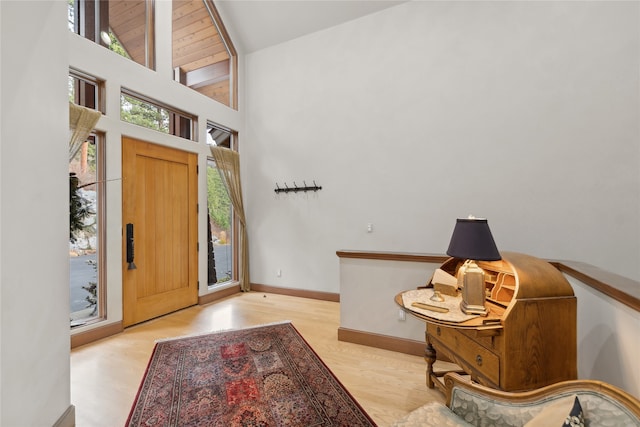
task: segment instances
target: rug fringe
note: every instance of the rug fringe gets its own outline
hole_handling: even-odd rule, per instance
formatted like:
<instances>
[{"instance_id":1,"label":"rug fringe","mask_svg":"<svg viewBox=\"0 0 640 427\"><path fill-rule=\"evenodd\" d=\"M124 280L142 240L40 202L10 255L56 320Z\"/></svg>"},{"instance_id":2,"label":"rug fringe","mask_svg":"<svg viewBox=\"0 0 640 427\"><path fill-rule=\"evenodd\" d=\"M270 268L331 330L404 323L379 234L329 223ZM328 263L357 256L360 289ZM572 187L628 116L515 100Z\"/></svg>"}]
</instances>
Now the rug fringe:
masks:
<instances>
[{"instance_id":1,"label":"rug fringe","mask_svg":"<svg viewBox=\"0 0 640 427\"><path fill-rule=\"evenodd\" d=\"M155 340L155 343L158 343L181 339L198 337L206 335L221 333L231 332L236 331L253 329L262 327L271 326L282 324L290 324L293 322L290 320L284 320L280 321L243 327L236 328L222 329L209 331L196 334L172 337L163 338Z\"/></svg>"}]
</instances>

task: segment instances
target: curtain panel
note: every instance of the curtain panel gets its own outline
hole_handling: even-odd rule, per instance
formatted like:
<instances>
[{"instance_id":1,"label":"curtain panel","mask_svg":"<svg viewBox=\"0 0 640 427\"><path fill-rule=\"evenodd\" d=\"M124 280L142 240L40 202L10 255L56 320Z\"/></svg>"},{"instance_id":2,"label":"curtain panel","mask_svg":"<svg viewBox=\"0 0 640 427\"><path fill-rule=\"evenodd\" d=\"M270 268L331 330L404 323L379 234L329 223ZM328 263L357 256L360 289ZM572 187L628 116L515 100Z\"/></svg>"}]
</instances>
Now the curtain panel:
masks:
<instances>
[{"instance_id":1,"label":"curtain panel","mask_svg":"<svg viewBox=\"0 0 640 427\"><path fill-rule=\"evenodd\" d=\"M250 291L249 271L248 240L242 194L240 175L240 169L239 154L232 150L223 147L211 146L210 149L218 170L229 194L235 213L240 223L239 230L239 280L241 291Z\"/></svg>"},{"instance_id":2,"label":"curtain panel","mask_svg":"<svg viewBox=\"0 0 640 427\"><path fill-rule=\"evenodd\" d=\"M101 112L77 105L69 101L69 127L70 131L69 152L69 162L71 162L97 123L101 115Z\"/></svg>"}]
</instances>

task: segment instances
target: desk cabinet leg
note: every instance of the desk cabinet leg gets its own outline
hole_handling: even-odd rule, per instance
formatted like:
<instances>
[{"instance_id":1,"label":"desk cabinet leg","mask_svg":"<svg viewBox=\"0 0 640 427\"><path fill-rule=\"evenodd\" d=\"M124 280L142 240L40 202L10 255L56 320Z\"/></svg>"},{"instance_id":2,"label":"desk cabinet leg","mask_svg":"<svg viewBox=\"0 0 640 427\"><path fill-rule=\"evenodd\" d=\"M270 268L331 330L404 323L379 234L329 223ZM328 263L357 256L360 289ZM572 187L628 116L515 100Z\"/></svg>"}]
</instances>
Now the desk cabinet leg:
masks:
<instances>
[{"instance_id":1,"label":"desk cabinet leg","mask_svg":"<svg viewBox=\"0 0 640 427\"><path fill-rule=\"evenodd\" d=\"M427 363L426 379L426 383L428 388L434 388L434 383L432 378L433 370L433 365L436 360L436 350L428 340L426 345L424 358Z\"/></svg>"}]
</instances>

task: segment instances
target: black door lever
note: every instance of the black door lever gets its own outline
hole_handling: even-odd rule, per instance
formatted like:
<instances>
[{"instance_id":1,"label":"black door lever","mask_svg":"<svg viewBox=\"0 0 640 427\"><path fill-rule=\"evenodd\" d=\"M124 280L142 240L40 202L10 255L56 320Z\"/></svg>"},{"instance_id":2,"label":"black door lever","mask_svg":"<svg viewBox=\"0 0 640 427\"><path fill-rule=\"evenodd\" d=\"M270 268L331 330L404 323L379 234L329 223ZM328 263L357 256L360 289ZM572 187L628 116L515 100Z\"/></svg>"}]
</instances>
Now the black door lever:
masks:
<instances>
[{"instance_id":1,"label":"black door lever","mask_svg":"<svg viewBox=\"0 0 640 427\"><path fill-rule=\"evenodd\" d=\"M128 264L128 270L133 270L137 268L134 262L134 228L132 223L126 223L126 261Z\"/></svg>"}]
</instances>

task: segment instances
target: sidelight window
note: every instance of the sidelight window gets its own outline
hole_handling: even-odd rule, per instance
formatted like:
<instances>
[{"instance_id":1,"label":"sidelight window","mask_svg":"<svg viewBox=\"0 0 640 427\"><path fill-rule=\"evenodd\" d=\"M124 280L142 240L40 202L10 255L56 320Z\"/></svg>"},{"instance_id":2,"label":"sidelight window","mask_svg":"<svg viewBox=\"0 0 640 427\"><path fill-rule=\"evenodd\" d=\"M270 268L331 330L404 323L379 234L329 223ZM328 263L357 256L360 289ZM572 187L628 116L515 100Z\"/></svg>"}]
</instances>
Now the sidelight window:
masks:
<instances>
[{"instance_id":1,"label":"sidelight window","mask_svg":"<svg viewBox=\"0 0 640 427\"><path fill-rule=\"evenodd\" d=\"M234 231L234 217L231 199L213 158L209 157L207 161L207 189L208 221L208 282L209 286L219 285L236 279L234 264L236 258ZM207 144L212 145L222 146L233 149L234 134L230 131L209 123L207 127Z\"/></svg>"},{"instance_id":2,"label":"sidelight window","mask_svg":"<svg viewBox=\"0 0 640 427\"><path fill-rule=\"evenodd\" d=\"M104 135L94 132L83 145L69 165L70 181L70 219L71 223L69 252L70 274L70 315L71 327L80 326L103 316L105 275L104 225L105 221L104 206Z\"/></svg>"},{"instance_id":3,"label":"sidelight window","mask_svg":"<svg viewBox=\"0 0 640 427\"><path fill-rule=\"evenodd\" d=\"M70 187L69 198L70 220L69 241L70 291L70 327L80 326L104 317L105 311L106 257L104 233L105 221L105 134L94 131L82 145L73 159L69 163L69 181ZM70 70L68 78L68 99L76 105L102 111L104 82L76 70Z\"/></svg>"}]
</instances>

